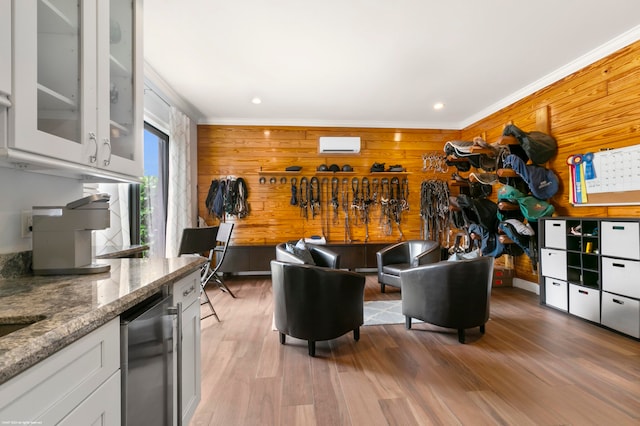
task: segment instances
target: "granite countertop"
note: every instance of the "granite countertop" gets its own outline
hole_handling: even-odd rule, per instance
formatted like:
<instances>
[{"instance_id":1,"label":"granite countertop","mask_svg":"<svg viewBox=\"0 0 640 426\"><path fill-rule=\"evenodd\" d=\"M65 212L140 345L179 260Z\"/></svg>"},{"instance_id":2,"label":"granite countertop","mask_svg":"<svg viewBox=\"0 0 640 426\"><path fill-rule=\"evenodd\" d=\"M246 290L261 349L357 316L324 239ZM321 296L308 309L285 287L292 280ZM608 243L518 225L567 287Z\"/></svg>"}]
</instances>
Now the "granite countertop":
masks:
<instances>
[{"instance_id":1,"label":"granite countertop","mask_svg":"<svg viewBox=\"0 0 640 426\"><path fill-rule=\"evenodd\" d=\"M95 255L96 259L109 259L118 258L135 257L141 254L145 251L149 249L149 245L136 245L122 246L107 245L103 246L95 247Z\"/></svg>"},{"instance_id":2,"label":"granite countertop","mask_svg":"<svg viewBox=\"0 0 640 426\"><path fill-rule=\"evenodd\" d=\"M0 338L0 384L4 382L104 324L138 303L161 290L163 286L171 284L199 269L205 258L188 256L177 258L135 258L104 260L99 262L111 265L111 271L97 274L53 276L25 276L17 278L0 279L0 322L7 323L6 318L45 317L40 321Z\"/></svg>"}]
</instances>

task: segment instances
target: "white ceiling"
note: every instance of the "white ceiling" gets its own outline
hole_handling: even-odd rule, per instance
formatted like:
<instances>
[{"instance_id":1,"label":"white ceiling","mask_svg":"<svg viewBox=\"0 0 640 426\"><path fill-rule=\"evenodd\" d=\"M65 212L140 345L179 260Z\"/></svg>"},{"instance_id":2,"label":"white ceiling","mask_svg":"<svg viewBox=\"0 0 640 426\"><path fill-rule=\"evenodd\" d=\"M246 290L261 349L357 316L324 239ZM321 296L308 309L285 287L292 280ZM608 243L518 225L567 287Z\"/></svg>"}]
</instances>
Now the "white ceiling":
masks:
<instances>
[{"instance_id":1,"label":"white ceiling","mask_svg":"<svg viewBox=\"0 0 640 426\"><path fill-rule=\"evenodd\" d=\"M199 123L224 124L387 127L460 129L497 110L640 38L640 1L632 0L309 0L144 0L144 54L147 65L195 110ZM432 105L443 101L445 108L436 112ZM258 106L250 102L255 95L263 100Z\"/></svg>"}]
</instances>

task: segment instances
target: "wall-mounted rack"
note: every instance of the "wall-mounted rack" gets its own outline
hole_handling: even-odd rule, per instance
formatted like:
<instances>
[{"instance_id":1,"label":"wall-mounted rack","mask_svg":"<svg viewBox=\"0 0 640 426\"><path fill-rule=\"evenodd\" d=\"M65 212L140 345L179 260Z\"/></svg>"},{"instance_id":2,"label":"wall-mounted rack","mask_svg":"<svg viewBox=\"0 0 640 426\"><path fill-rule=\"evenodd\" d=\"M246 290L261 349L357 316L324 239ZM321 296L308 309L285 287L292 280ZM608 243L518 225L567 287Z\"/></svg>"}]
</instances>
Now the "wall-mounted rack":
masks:
<instances>
[{"instance_id":1,"label":"wall-mounted rack","mask_svg":"<svg viewBox=\"0 0 640 426\"><path fill-rule=\"evenodd\" d=\"M302 174L310 176L315 176L352 175L372 176L379 175L385 176L400 175L408 175L412 172L387 172L389 171L381 172L367 172L363 173L354 171L340 171L336 172L326 171L314 171L304 172L301 170L299 171L259 171L258 174L262 176L291 175L298 175Z\"/></svg>"}]
</instances>

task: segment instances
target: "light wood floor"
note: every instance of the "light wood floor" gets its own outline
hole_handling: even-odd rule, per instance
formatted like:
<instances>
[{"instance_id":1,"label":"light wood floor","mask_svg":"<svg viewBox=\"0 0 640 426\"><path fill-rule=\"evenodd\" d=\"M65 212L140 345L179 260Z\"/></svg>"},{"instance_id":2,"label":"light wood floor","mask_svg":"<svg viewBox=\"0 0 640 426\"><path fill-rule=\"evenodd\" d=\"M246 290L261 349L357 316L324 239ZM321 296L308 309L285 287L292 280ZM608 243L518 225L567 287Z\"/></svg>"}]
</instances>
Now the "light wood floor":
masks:
<instances>
[{"instance_id":1,"label":"light wood floor","mask_svg":"<svg viewBox=\"0 0 640 426\"><path fill-rule=\"evenodd\" d=\"M234 299L212 286L208 290L222 322L212 317L202 322L202 399L191 425L457 425L617 425L640 424L640 342L539 305L535 294L516 288L494 289L492 293L491 317L482 336L477 329L467 330L467 345L459 344L455 331L424 324L414 324L413 330L405 330L404 324L361 327L361 340L355 343L351 333L328 342L318 342L316 358L308 357L306 342L289 338L286 345L280 345L277 332L272 330L272 303L270 277L232 277L226 282L238 298ZM391 288L382 296L374 275L368 275L365 300L400 299L400 292Z\"/></svg>"}]
</instances>

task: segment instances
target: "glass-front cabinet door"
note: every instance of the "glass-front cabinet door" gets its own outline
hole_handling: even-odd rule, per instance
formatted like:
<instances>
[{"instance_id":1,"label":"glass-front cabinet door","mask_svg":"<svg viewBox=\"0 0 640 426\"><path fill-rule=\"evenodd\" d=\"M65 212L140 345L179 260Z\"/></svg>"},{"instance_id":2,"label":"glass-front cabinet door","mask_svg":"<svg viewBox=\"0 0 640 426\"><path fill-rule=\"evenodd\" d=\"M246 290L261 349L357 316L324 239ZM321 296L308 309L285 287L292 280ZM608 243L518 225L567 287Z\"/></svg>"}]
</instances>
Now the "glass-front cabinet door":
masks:
<instances>
[{"instance_id":1,"label":"glass-front cabinet door","mask_svg":"<svg viewBox=\"0 0 640 426\"><path fill-rule=\"evenodd\" d=\"M97 129L85 129L93 135L83 134L83 112L92 88L83 84L87 73L95 73L95 61L92 69L90 60L82 55L82 38L84 32L80 0L25 0L13 2L14 12L14 61L13 66L14 88L14 104L9 116L13 115L9 146L42 155L80 163L89 163L89 159L83 155L92 136L95 147L95 136Z\"/></svg>"},{"instance_id":2,"label":"glass-front cabinet door","mask_svg":"<svg viewBox=\"0 0 640 426\"><path fill-rule=\"evenodd\" d=\"M78 164L84 173L100 175L103 171L137 177L142 175L142 100L141 28L137 26L141 21L142 8L139 0L22 0L13 2L14 10L14 104L10 111L9 147L36 155Z\"/></svg>"},{"instance_id":3,"label":"glass-front cabinet door","mask_svg":"<svg viewBox=\"0 0 640 426\"><path fill-rule=\"evenodd\" d=\"M107 73L99 73L99 109L109 113L101 116L100 129L101 136L98 162L98 166L135 176L143 176L142 146L143 148L142 109L136 106L142 103L142 64L140 50L142 45L140 24L142 11L135 0L113 0L98 3L99 25L106 30L100 32L99 41L102 50L109 53L98 58L100 62L99 70L107 70Z\"/></svg>"},{"instance_id":4,"label":"glass-front cabinet door","mask_svg":"<svg viewBox=\"0 0 640 426\"><path fill-rule=\"evenodd\" d=\"M10 103L8 98L11 93L11 43L12 39L11 32L11 0L0 0L0 108L7 107Z\"/></svg>"}]
</instances>

